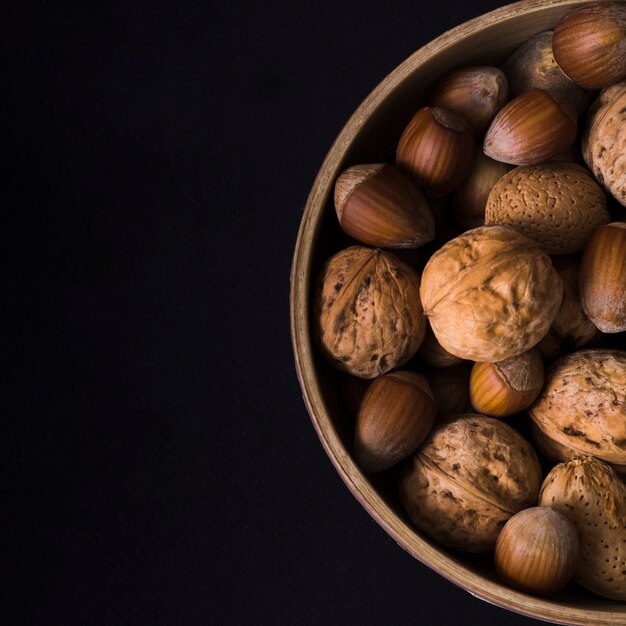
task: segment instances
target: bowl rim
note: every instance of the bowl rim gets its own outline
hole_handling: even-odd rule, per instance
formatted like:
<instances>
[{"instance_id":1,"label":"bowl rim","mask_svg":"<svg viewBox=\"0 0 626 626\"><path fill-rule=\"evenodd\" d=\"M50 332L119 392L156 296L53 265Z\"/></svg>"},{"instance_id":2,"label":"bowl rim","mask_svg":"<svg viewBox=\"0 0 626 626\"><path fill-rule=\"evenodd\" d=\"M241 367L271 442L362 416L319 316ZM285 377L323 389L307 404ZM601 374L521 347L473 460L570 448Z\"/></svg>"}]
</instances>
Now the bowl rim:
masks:
<instances>
[{"instance_id":1,"label":"bowl rim","mask_svg":"<svg viewBox=\"0 0 626 626\"><path fill-rule=\"evenodd\" d=\"M315 373L312 339L309 324L309 300L314 242L321 226L323 211L347 149L358 134L361 128L385 97L419 66L470 35L475 35L497 24L551 8L568 12L595 0L520 0L469 20L440 35L414 52L381 81L370 93L350 117L331 146L320 168L307 199L296 241L290 276L290 323L296 370L306 408L323 447L338 473L355 498L395 542L415 558L454 584L480 599L505 609L530 617L555 623L588 626L626 624L626 612L614 612L612 602L598 597L597 609L573 607L566 603L525 594L488 579L455 560L399 518L372 486L353 460L336 432Z\"/></svg>"}]
</instances>

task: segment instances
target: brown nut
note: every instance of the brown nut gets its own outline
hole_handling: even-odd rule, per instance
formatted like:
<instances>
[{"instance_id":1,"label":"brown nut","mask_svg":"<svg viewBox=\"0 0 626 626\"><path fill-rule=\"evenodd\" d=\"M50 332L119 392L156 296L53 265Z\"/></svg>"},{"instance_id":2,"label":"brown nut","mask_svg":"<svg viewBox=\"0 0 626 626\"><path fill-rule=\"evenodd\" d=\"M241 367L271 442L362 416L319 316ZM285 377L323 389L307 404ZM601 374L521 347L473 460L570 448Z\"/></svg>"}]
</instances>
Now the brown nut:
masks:
<instances>
[{"instance_id":1,"label":"brown nut","mask_svg":"<svg viewBox=\"0 0 626 626\"><path fill-rule=\"evenodd\" d=\"M342 229L349 235L366 244L384 248L407 248L418 247L433 239L435 232L434 218L422 193L413 182L390 165L381 163L353 166L344 171L336 182L334 196L336 212Z\"/></svg>"},{"instance_id":2,"label":"brown nut","mask_svg":"<svg viewBox=\"0 0 626 626\"><path fill-rule=\"evenodd\" d=\"M538 350L532 349L522 354L496 363L475 363L472 368L470 379L470 397L472 406L477 412L495 417L504 417L512 415L529 407L539 395L544 382L544 368L542 360Z\"/></svg>"},{"instance_id":3,"label":"brown nut","mask_svg":"<svg viewBox=\"0 0 626 626\"><path fill-rule=\"evenodd\" d=\"M566 516L547 506L529 508L521 511L508 520L498 537L495 550L495 562L496 570L506 583L525 592L543 595L554 593L564 588L572 577L578 563L579 551L579 541L576 527Z\"/></svg>"},{"instance_id":4,"label":"brown nut","mask_svg":"<svg viewBox=\"0 0 626 626\"><path fill-rule=\"evenodd\" d=\"M626 352L618 350L583 350L561 357L548 368L544 388L538 398L528 411L535 441L547 457L558 462L584 455L592 455L611 464L621 473L626 473Z\"/></svg>"},{"instance_id":5,"label":"brown nut","mask_svg":"<svg viewBox=\"0 0 626 626\"><path fill-rule=\"evenodd\" d=\"M470 405L469 392L469 375L470 371L469 364L464 363L443 369L431 369L426 372L426 376L430 384L437 408L439 416L443 417L454 414L460 414L466 411Z\"/></svg>"},{"instance_id":6,"label":"brown nut","mask_svg":"<svg viewBox=\"0 0 626 626\"><path fill-rule=\"evenodd\" d=\"M442 78L432 87L426 99L428 105L432 107L442 107L459 113L472 129L477 136L482 136L500 108L505 104L508 98L507 80L503 72L498 68L486 66L473 66L455 70Z\"/></svg>"},{"instance_id":7,"label":"brown nut","mask_svg":"<svg viewBox=\"0 0 626 626\"><path fill-rule=\"evenodd\" d=\"M551 358L565 351L575 350L584 347L599 337L600 333L597 328L584 312L581 304L579 286L579 265L575 258L568 256L560 256L552 259L553 265L560 277L563 285L563 300L548 334L537 346L544 357Z\"/></svg>"},{"instance_id":8,"label":"brown nut","mask_svg":"<svg viewBox=\"0 0 626 626\"><path fill-rule=\"evenodd\" d=\"M513 167L490 158L483 153L482 149L478 149L475 155L474 166L465 180L450 196L450 205L457 221L466 228L473 228L485 224L485 208L489 194L500 178Z\"/></svg>"},{"instance_id":9,"label":"brown nut","mask_svg":"<svg viewBox=\"0 0 626 626\"><path fill-rule=\"evenodd\" d=\"M540 506L548 506L560 512L575 525L580 541L580 556L574 574L574 580L583 587L601 596L622 601L626 600L626 486L608 465L590 456L558 465L551 470L542 486L539 500Z\"/></svg>"},{"instance_id":10,"label":"brown nut","mask_svg":"<svg viewBox=\"0 0 626 626\"><path fill-rule=\"evenodd\" d=\"M486 204L485 223L511 226L528 237L537 241L545 252L552 255L569 254L582 251L588 238L597 227L610 221L605 194L586 168L572 163L554 162L537 165L518 167L504 175L491 190Z\"/></svg>"},{"instance_id":11,"label":"brown nut","mask_svg":"<svg viewBox=\"0 0 626 626\"><path fill-rule=\"evenodd\" d=\"M363 472L377 472L387 469L408 456L422 443L431 430L437 413L434 397L427 379L418 373L407 371L398 371L389 373L374 380L369 387L361 403L357 419L355 433L355 457Z\"/></svg>"},{"instance_id":12,"label":"brown nut","mask_svg":"<svg viewBox=\"0 0 626 626\"><path fill-rule=\"evenodd\" d=\"M425 442L407 461L400 482L400 499L414 524L427 535L442 544L468 552L487 552L494 549L498 534L506 521L517 512L535 504L541 481L540 466L533 448L519 433L502 421L479 415L468 414L437 424Z\"/></svg>"},{"instance_id":13,"label":"brown nut","mask_svg":"<svg viewBox=\"0 0 626 626\"><path fill-rule=\"evenodd\" d=\"M560 342L556 339L552 333L552 327L536 346L543 359L550 361L559 356L562 352L562 347Z\"/></svg>"},{"instance_id":14,"label":"brown nut","mask_svg":"<svg viewBox=\"0 0 626 626\"><path fill-rule=\"evenodd\" d=\"M582 153L585 161L598 181L621 205L626 206L626 81L622 81L602 91L599 97L591 107L582 141Z\"/></svg>"},{"instance_id":15,"label":"brown nut","mask_svg":"<svg viewBox=\"0 0 626 626\"><path fill-rule=\"evenodd\" d=\"M531 89L510 101L498 113L489 128L484 139L483 148L486 155L495 160L516 165L532 165L544 162L568 148L574 141L577 131L577 126L574 111L567 111L546 91L539 89Z\"/></svg>"},{"instance_id":16,"label":"brown nut","mask_svg":"<svg viewBox=\"0 0 626 626\"><path fill-rule=\"evenodd\" d=\"M571 80L584 89L593 90L608 86L626 77L626 6L621 2L599 2L581 8L563 17L555 26L552 45L554 57L562 70Z\"/></svg>"},{"instance_id":17,"label":"brown nut","mask_svg":"<svg viewBox=\"0 0 626 626\"><path fill-rule=\"evenodd\" d=\"M430 258L423 271L420 293L425 314L438 341L447 351L461 358L484 362L500 361L520 354L530 349L546 334L562 301L562 287L561 282L548 257L535 242L506 226L484 226L466 232L446 244Z\"/></svg>"},{"instance_id":18,"label":"brown nut","mask_svg":"<svg viewBox=\"0 0 626 626\"><path fill-rule=\"evenodd\" d=\"M427 364L435 368L446 368L461 363L462 359L448 352L440 345L430 327L427 327L425 338L418 351L418 356Z\"/></svg>"},{"instance_id":19,"label":"brown nut","mask_svg":"<svg viewBox=\"0 0 626 626\"><path fill-rule=\"evenodd\" d=\"M428 197L439 197L448 194L462 183L472 167L473 149L473 135L468 125L458 113L437 107L423 107L412 118L400 137L396 153L396 166L414 179Z\"/></svg>"},{"instance_id":20,"label":"brown nut","mask_svg":"<svg viewBox=\"0 0 626 626\"><path fill-rule=\"evenodd\" d=\"M542 89L550 93L557 102L571 102L577 116L584 112L589 102L589 93L579 87L565 75L554 59L552 48L553 31L545 31L530 38L515 51L503 65L502 69L507 78L509 89L509 97L514 98L531 89L536 88Z\"/></svg>"},{"instance_id":21,"label":"brown nut","mask_svg":"<svg viewBox=\"0 0 626 626\"><path fill-rule=\"evenodd\" d=\"M580 293L582 308L591 321L604 333L618 333L626 330L626 222L614 222L596 229L585 246L580 271Z\"/></svg>"},{"instance_id":22,"label":"brown nut","mask_svg":"<svg viewBox=\"0 0 626 626\"><path fill-rule=\"evenodd\" d=\"M426 325L419 296L420 281L417 272L390 253L360 246L353 246L337 253L326 262L319 276L313 307L313 318L317 341L322 351L336 368L363 378L374 378L405 363L415 354L424 336Z\"/></svg>"}]
</instances>

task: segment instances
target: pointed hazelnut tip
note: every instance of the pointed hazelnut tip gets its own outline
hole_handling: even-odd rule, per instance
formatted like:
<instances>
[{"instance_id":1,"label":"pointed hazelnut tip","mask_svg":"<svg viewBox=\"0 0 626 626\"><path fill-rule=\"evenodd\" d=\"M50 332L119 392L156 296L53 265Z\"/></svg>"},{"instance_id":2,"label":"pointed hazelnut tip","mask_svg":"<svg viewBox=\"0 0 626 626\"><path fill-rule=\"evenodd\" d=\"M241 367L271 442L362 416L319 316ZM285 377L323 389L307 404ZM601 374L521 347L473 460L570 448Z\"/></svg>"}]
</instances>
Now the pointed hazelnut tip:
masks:
<instances>
[{"instance_id":1,"label":"pointed hazelnut tip","mask_svg":"<svg viewBox=\"0 0 626 626\"><path fill-rule=\"evenodd\" d=\"M335 207L340 221L345 206L350 196L356 188L366 180L380 171L385 165L381 163L378 164L366 164L353 166L347 169L340 175L335 184L334 199Z\"/></svg>"}]
</instances>

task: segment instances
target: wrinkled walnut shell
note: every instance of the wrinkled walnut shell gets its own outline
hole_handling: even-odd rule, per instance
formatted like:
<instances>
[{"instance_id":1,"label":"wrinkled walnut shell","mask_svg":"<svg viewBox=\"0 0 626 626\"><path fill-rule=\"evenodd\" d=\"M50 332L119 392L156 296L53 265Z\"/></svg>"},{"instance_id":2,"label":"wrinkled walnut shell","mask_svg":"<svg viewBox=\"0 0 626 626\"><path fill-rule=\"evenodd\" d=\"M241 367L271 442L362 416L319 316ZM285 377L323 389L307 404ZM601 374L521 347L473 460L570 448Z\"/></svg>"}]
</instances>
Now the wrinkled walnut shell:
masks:
<instances>
[{"instance_id":1,"label":"wrinkled walnut shell","mask_svg":"<svg viewBox=\"0 0 626 626\"><path fill-rule=\"evenodd\" d=\"M582 142L582 151L585 161L600 184L622 205L626 207L626 81L622 81L603 90L598 98L589 111L589 116Z\"/></svg>"},{"instance_id":2,"label":"wrinkled walnut shell","mask_svg":"<svg viewBox=\"0 0 626 626\"><path fill-rule=\"evenodd\" d=\"M390 253L360 246L353 246L337 253L327 261L320 274L313 306L313 315L318 344L335 367L362 378L374 378L405 363L414 355L423 339L426 326L419 295L420 280L415 270Z\"/></svg>"},{"instance_id":3,"label":"wrinkled walnut shell","mask_svg":"<svg viewBox=\"0 0 626 626\"><path fill-rule=\"evenodd\" d=\"M438 424L424 443L408 461L400 483L400 498L411 519L420 530L442 544L469 552L486 552L493 549L499 532L507 520L517 512L535 504L541 483L541 472L538 460L532 446L513 428L499 420L469 413Z\"/></svg>"},{"instance_id":4,"label":"wrinkled walnut shell","mask_svg":"<svg viewBox=\"0 0 626 626\"><path fill-rule=\"evenodd\" d=\"M560 306L562 297L562 284L548 257L534 241L505 226L484 226L466 232L446 244L430 258L422 274L421 299L432 329L439 343L449 352L463 359L485 362L501 361L527 351L540 341L547 332Z\"/></svg>"},{"instance_id":5,"label":"wrinkled walnut shell","mask_svg":"<svg viewBox=\"0 0 626 626\"><path fill-rule=\"evenodd\" d=\"M536 401L529 409L534 438L539 449L547 456L556 461L564 461L584 455L590 455L610 463L619 473L626 474L626 351L608 350L582 350L565 356L555 362L547 371L544 389Z\"/></svg>"}]
</instances>

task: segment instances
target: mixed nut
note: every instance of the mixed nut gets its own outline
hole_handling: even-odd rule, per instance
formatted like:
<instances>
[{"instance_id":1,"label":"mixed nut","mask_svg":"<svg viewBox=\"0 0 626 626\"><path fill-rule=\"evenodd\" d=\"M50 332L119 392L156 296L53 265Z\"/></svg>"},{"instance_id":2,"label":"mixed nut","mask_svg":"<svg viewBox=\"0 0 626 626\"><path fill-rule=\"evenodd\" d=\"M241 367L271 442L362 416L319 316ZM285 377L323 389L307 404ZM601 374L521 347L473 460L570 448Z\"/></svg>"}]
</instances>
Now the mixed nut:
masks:
<instances>
[{"instance_id":1,"label":"mixed nut","mask_svg":"<svg viewBox=\"0 0 626 626\"><path fill-rule=\"evenodd\" d=\"M522 45L501 67L460 67L434 84L398 139L394 163L355 164L336 180L334 202L340 227L355 242L327 259L317 281L311 313L317 347L338 371L347 409L355 414L353 457L364 473L388 472L398 486L399 499L414 525L433 541L466 552L494 552L495 569L505 583L530 593L547 594L563 589L571 579L603 597L626 601L626 417L626 351L618 348L626 328L626 224L622 207L626 207L626 3L601 1L569 13L550 32L540 33ZM419 263L404 258L405 248L421 251ZM443 219L454 227L440 230L443 204Z\"/></svg>"}]
</instances>

